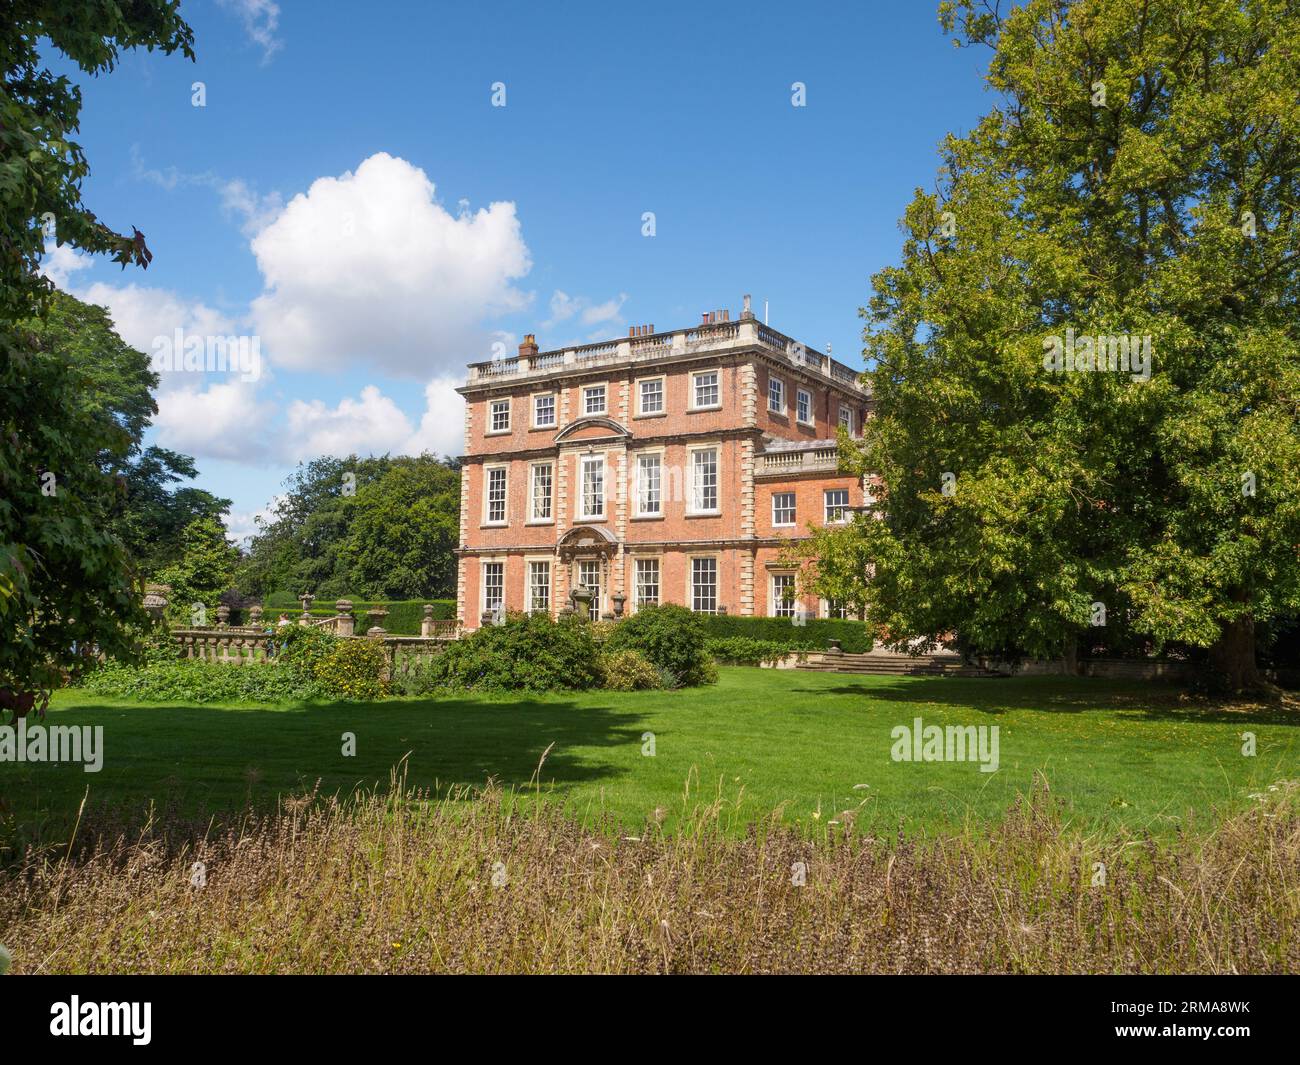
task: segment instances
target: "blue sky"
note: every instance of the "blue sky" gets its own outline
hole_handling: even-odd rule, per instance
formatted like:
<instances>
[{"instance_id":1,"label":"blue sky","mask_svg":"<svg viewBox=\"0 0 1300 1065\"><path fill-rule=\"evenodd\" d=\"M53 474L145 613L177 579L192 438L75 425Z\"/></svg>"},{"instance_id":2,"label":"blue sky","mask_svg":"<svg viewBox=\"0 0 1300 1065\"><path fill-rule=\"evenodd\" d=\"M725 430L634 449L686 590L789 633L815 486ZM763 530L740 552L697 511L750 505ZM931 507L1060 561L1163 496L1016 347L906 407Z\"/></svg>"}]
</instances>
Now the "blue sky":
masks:
<instances>
[{"instance_id":1,"label":"blue sky","mask_svg":"<svg viewBox=\"0 0 1300 1065\"><path fill-rule=\"evenodd\" d=\"M954 48L936 21L937 0L841 3L479 4L185 0L180 9L195 31L198 60L130 53L110 75L85 79L81 136L93 171L84 188L86 205L120 232L138 225L156 256L148 272L120 269L59 250L46 267L62 288L108 306L122 335L144 350L172 333L256 336L262 361L257 381L216 372L165 374L151 441L197 456L201 486L233 500L231 529L246 533L299 459L325 452L460 451L461 408L453 391L467 362L491 357L494 341L512 353L522 333L535 332L543 348L621 335L634 323L679 328L752 292L758 314L769 300L771 325L856 367L861 363L860 319L873 272L898 259L898 219L916 186L933 186L939 140L974 123L993 103L981 80L987 53ZM806 107L791 106L793 82L806 84ZM492 107L493 83L505 85L505 107ZM655 236L642 236L643 213L655 213ZM205 86L205 106L193 106L195 81Z\"/></svg>"}]
</instances>

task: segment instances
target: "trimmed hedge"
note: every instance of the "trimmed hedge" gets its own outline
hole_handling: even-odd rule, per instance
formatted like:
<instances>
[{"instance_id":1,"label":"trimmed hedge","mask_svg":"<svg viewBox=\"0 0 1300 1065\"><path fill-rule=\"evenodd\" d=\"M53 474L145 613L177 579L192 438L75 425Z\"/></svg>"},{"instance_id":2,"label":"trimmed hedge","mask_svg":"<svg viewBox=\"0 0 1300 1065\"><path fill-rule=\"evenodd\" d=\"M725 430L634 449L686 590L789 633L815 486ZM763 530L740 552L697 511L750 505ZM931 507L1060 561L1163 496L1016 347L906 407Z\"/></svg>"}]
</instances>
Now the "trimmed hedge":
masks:
<instances>
[{"instance_id":1,"label":"trimmed hedge","mask_svg":"<svg viewBox=\"0 0 1300 1065\"><path fill-rule=\"evenodd\" d=\"M840 639L843 651L850 653L866 653L872 649L873 643L868 627L861 621L838 619L807 619L805 625L795 625L790 618L752 617L701 614L707 637L712 640L723 640L739 637L778 644L790 650L826 651L831 639Z\"/></svg>"},{"instance_id":2,"label":"trimmed hedge","mask_svg":"<svg viewBox=\"0 0 1300 1065\"><path fill-rule=\"evenodd\" d=\"M352 600L358 633L368 626L364 611L380 605L390 611L384 622L384 629L396 635L419 635L424 614L423 607L426 603L434 606L433 616L434 620L450 620L456 617L456 600L429 599L385 602ZM273 593L263 601L264 620L272 626L280 613L287 613L294 622L301 616L301 604L287 593ZM314 617L334 617L333 605L334 599L314 603L310 613Z\"/></svg>"}]
</instances>

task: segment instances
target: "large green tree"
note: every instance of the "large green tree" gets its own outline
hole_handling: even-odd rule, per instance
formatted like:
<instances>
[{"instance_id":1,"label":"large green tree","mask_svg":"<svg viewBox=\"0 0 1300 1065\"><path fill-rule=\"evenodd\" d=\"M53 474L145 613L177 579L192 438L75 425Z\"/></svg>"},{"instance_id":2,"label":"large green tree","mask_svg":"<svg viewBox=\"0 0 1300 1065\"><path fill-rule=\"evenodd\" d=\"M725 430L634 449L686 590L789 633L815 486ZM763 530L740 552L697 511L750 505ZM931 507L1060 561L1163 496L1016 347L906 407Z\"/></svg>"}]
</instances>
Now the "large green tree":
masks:
<instances>
[{"instance_id":1,"label":"large green tree","mask_svg":"<svg viewBox=\"0 0 1300 1065\"><path fill-rule=\"evenodd\" d=\"M238 575L240 591L263 596L277 591L310 592L322 597L348 595L392 599L443 596L454 590L455 548L458 540L460 473L453 461L432 457L323 457L301 465L286 484L273 513L253 539Z\"/></svg>"},{"instance_id":2,"label":"large green tree","mask_svg":"<svg viewBox=\"0 0 1300 1065\"><path fill-rule=\"evenodd\" d=\"M127 410L120 421L107 411L88 409L78 398L88 379L87 368L52 350L24 322L45 311L52 288L37 269L48 238L89 252L107 254L122 264L147 265L151 257L140 231L120 235L99 221L81 201L81 183L90 168L75 140L81 103L79 88L44 65L40 49L49 47L92 76L112 69L123 49L142 47L192 55L192 32L178 14L175 0L133 0L129 3L86 3L82 0L12 0L0 29L0 441L0 705L22 715L79 660L77 649L93 643L110 653L129 649L131 623L141 618L130 559L108 521L120 491L119 481L103 472L103 460L127 462L135 443Z\"/></svg>"},{"instance_id":3,"label":"large green tree","mask_svg":"<svg viewBox=\"0 0 1300 1065\"><path fill-rule=\"evenodd\" d=\"M988 81L1000 102L967 136L946 139L937 189L917 192L905 214L902 262L875 275L864 337L877 414L847 458L860 472L878 475L877 505L823 546L831 561L814 580L825 594L866 601L869 618L895 638L957 631L973 650L1018 655L1065 655L1103 627L1112 643L1135 637L1205 649L1216 672L1235 688L1256 686L1255 627L1300 610L1300 320L1297 316L1300 172L1300 11L1293 0L1031 0L1009 9L962 0L941 5L941 21L964 44L991 48ZM1054 369L1061 347L1084 336L1151 338L1150 369Z\"/></svg>"}]
</instances>

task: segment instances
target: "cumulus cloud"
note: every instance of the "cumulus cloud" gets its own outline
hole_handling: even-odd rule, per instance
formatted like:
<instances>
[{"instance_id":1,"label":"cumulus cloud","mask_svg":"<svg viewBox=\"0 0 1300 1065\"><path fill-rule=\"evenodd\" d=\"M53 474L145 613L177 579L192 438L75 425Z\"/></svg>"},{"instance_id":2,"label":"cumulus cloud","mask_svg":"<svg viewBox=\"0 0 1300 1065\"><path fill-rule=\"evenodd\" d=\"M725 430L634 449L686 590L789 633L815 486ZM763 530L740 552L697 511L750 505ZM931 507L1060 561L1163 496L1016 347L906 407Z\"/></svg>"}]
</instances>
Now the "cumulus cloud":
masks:
<instances>
[{"instance_id":1,"label":"cumulus cloud","mask_svg":"<svg viewBox=\"0 0 1300 1065\"><path fill-rule=\"evenodd\" d=\"M257 384L234 379L215 383L182 385L160 392L157 398L159 409L153 423L163 446L191 455L251 463L265 460L272 450L268 445L268 423L275 413L274 405L259 399Z\"/></svg>"},{"instance_id":2,"label":"cumulus cloud","mask_svg":"<svg viewBox=\"0 0 1300 1065\"><path fill-rule=\"evenodd\" d=\"M329 371L360 363L377 372L424 379L441 371L459 373L465 362L491 357L491 334L484 320L527 307L530 298L511 284L532 268L513 203L499 202L472 213L451 214L435 200L435 186L420 168L383 152L365 159L354 172L318 180L253 237L252 247L267 290L253 302L252 314L266 349L279 364L291 368Z\"/></svg>"},{"instance_id":3,"label":"cumulus cloud","mask_svg":"<svg viewBox=\"0 0 1300 1065\"><path fill-rule=\"evenodd\" d=\"M277 495L264 507L253 511L228 513L225 521L227 538L239 546L246 547L251 539L261 531L258 522L269 523L275 519L277 510L286 497L282 495Z\"/></svg>"},{"instance_id":4,"label":"cumulus cloud","mask_svg":"<svg viewBox=\"0 0 1300 1065\"><path fill-rule=\"evenodd\" d=\"M229 335L236 332L236 323L231 317L199 301L188 300L169 290L132 284L117 286L97 282L72 294L83 301L107 307L117 332L130 346L150 354L158 337L171 337L177 327L192 335Z\"/></svg>"},{"instance_id":5,"label":"cumulus cloud","mask_svg":"<svg viewBox=\"0 0 1300 1065\"><path fill-rule=\"evenodd\" d=\"M387 453L417 455L426 451L444 454L459 454L463 443L463 400L454 391L456 382L448 379L430 381L425 390L426 409L418 427L414 427L403 411L374 385L366 386L356 398L346 397L333 407L319 400L292 402L287 411L288 430L282 437L285 443L283 458L293 462L322 455L344 456L355 453L362 455Z\"/></svg>"}]
</instances>

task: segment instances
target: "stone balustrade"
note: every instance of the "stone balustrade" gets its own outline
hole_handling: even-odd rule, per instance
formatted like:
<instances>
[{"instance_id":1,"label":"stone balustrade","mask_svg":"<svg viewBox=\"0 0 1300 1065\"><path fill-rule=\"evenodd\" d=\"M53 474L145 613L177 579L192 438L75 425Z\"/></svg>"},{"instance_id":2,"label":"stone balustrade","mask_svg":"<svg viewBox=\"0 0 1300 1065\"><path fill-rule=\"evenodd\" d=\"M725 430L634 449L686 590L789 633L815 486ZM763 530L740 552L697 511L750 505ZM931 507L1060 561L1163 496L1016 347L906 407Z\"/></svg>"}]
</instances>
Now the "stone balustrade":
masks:
<instances>
[{"instance_id":1,"label":"stone balustrade","mask_svg":"<svg viewBox=\"0 0 1300 1065\"><path fill-rule=\"evenodd\" d=\"M530 378L579 369L627 364L679 355L758 348L764 348L782 355L791 363L863 392L857 371L752 319L741 319L734 321L712 322L689 328L574 347L470 364L469 384L504 378Z\"/></svg>"}]
</instances>

